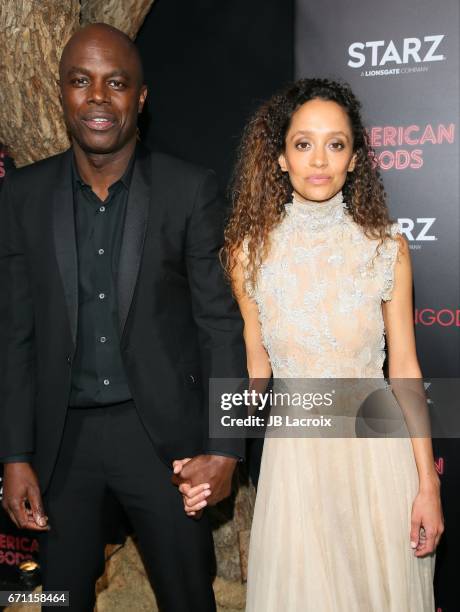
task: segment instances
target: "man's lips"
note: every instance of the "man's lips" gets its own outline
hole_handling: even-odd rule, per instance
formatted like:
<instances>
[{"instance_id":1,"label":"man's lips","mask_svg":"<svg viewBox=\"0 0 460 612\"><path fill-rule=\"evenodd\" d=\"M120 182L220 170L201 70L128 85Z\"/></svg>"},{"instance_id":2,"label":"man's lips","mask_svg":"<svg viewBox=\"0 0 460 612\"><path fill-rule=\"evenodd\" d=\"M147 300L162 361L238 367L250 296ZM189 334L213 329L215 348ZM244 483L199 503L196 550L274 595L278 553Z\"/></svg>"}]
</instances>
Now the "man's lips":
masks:
<instances>
[{"instance_id":1,"label":"man's lips","mask_svg":"<svg viewBox=\"0 0 460 612\"><path fill-rule=\"evenodd\" d=\"M81 120L89 129L97 131L106 131L112 128L115 124L115 120L112 118L101 116L95 116L93 117L87 117Z\"/></svg>"},{"instance_id":2,"label":"man's lips","mask_svg":"<svg viewBox=\"0 0 460 612\"><path fill-rule=\"evenodd\" d=\"M329 182L331 179L331 177L326 175L312 175L307 178L307 179L309 183L320 185Z\"/></svg>"}]
</instances>

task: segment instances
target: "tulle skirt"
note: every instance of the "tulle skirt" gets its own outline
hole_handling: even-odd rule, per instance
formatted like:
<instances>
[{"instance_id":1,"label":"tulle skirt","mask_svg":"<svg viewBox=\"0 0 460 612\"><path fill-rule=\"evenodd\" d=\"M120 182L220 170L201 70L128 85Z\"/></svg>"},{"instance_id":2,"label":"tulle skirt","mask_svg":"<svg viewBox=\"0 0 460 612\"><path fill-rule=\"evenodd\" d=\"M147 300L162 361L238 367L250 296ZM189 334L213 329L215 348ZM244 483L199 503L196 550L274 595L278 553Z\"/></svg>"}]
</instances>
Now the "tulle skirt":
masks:
<instances>
[{"instance_id":1,"label":"tulle skirt","mask_svg":"<svg viewBox=\"0 0 460 612\"><path fill-rule=\"evenodd\" d=\"M410 438L338 438L334 439L300 438L266 438L250 542L247 599L247 612L434 612L433 580L435 556L415 557L410 545L411 508L418 489L418 476Z\"/></svg>"}]
</instances>

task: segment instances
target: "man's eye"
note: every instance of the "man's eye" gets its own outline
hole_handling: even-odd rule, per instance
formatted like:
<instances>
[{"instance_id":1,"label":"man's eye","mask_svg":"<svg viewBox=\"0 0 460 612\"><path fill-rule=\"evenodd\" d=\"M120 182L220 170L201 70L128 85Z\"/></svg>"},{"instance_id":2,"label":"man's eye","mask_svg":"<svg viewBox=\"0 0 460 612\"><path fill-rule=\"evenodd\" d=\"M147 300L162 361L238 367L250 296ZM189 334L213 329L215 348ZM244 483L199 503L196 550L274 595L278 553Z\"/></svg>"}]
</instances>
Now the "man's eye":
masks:
<instances>
[{"instance_id":1,"label":"man's eye","mask_svg":"<svg viewBox=\"0 0 460 612\"><path fill-rule=\"evenodd\" d=\"M71 80L71 83L78 86L81 85L83 85L87 83L87 79L83 77L79 77Z\"/></svg>"},{"instance_id":2,"label":"man's eye","mask_svg":"<svg viewBox=\"0 0 460 612\"><path fill-rule=\"evenodd\" d=\"M125 84L123 82L115 80L108 81L110 85L117 89L121 89L124 88Z\"/></svg>"}]
</instances>

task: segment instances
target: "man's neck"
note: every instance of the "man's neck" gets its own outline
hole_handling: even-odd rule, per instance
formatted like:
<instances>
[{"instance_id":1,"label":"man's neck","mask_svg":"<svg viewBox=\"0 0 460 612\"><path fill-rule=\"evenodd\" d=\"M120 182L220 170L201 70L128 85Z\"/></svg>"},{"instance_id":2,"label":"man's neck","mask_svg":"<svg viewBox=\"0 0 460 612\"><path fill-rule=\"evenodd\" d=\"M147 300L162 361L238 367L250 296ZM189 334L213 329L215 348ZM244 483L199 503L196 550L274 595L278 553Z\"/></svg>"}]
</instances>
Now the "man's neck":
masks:
<instances>
[{"instance_id":1,"label":"man's neck","mask_svg":"<svg viewBox=\"0 0 460 612\"><path fill-rule=\"evenodd\" d=\"M91 185L92 190L100 199L105 200L108 195L108 190L110 186L122 177L134 152L136 141L135 139L120 150L113 153L101 154L93 154L85 152L77 143L73 143L73 149L77 168L81 178L85 183Z\"/></svg>"}]
</instances>

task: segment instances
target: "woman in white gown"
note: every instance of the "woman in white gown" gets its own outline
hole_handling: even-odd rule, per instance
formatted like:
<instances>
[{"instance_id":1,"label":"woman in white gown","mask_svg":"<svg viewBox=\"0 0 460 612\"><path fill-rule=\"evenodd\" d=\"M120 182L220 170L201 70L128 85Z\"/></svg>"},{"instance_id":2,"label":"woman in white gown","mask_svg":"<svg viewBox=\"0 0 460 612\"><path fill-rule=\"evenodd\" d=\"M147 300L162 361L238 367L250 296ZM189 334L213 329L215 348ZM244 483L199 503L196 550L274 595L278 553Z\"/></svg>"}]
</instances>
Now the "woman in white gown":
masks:
<instances>
[{"instance_id":1,"label":"woman in white gown","mask_svg":"<svg viewBox=\"0 0 460 612\"><path fill-rule=\"evenodd\" d=\"M369 148L357 101L348 87L327 80L311 79L296 83L261 107L246 129L235 176L233 212L226 230L225 260L243 316L250 378L284 379L382 379L386 333L390 379L421 379L413 334L411 265L408 246L397 225L389 220L383 188ZM429 437L319 437L266 437L250 543L247 612L433 612L434 551L443 530L439 485ZM193 513L207 504L199 486L184 497L186 512Z\"/></svg>"}]
</instances>

